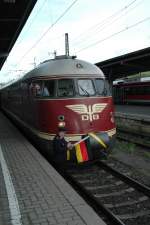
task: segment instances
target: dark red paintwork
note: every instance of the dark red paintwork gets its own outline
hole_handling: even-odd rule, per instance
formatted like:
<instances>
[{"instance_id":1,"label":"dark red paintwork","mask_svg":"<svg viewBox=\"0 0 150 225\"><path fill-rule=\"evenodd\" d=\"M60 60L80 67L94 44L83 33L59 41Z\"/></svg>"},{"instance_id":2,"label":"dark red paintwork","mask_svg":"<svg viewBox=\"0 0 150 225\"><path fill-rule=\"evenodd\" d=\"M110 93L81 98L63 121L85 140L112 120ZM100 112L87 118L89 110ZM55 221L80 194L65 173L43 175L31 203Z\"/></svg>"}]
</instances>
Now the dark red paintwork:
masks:
<instances>
[{"instance_id":1,"label":"dark red paintwork","mask_svg":"<svg viewBox=\"0 0 150 225\"><path fill-rule=\"evenodd\" d=\"M111 122L111 114L109 113L114 112L114 111L112 107L112 99L111 97L105 98L101 98L95 97L97 98L80 98L76 99L50 100L39 100L35 102L36 106L38 109L38 122L37 124L40 131L48 133L56 133L57 131L57 125L59 121L58 118L59 115L64 115L65 119L64 121L65 121L68 133L73 134L87 133L91 131L106 131L115 128L115 124ZM65 107L67 105L81 104L88 105L92 105L97 103L107 103L107 105L105 109L100 113L99 114L99 120L92 120L94 121L87 120L83 121L81 118L81 115Z\"/></svg>"}]
</instances>

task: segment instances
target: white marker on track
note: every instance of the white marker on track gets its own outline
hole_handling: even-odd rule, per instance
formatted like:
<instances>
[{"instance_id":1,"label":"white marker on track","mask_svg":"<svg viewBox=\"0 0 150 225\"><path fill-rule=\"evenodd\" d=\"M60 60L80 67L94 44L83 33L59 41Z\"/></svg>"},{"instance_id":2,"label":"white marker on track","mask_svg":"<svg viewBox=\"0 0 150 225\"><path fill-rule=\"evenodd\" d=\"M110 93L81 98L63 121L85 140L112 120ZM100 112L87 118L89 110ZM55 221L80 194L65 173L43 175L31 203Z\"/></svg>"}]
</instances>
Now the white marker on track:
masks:
<instances>
[{"instance_id":1,"label":"white marker on track","mask_svg":"<svg viewBox=\"0 0 150 225\"><path fill-rule=\"evenodd\" d=\"M5 160L1 146L0 144L0 163L2 170L3 175L6 188L8 200L9 206L11 217L11 221L13 225L22 225L21 219L21 215L19 207L19 205L15 191L11 177L10 173Z\"/></svg>"}]
</instances>

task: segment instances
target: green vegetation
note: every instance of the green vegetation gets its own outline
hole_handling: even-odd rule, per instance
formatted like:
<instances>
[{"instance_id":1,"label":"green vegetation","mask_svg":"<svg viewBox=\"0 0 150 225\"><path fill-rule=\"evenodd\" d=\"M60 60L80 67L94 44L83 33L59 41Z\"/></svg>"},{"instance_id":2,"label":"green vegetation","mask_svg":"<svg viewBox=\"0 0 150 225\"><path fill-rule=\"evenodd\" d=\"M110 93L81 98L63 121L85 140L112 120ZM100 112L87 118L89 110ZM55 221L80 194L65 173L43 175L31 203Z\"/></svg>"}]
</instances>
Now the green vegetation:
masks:
<instances>
[{"instance_id":1,"label":"green vegetation","mask_svg":"<svg viewBox=\"0 0 150 225\"><path fill-rule=\"evenodd\" d=\"M136 149L136 145L133 143L122 141L118 141L117 139L115 147L115 153L117 151L121 151L126 152L130 154L133 154L134 153Z\"/></svg>"},{"instance_id":2,"label":"green vegetation","mask_svg":"<svg viewBox=\"0 0 150 225\"><path fill-rule=\"evenodd\" d=\"M136 149L136 145L133 143L127 143L127 149L128 153L133 154L134 153Z\"/></svg>"},{"instance_id":3,"label":"green vegetation","mask_svg":"<svg viewBox=\"0 0 150 225\"><path fill-rule=\"evenodd\" d=\"M144 155L145 157L150 159L150 152L144 151Z\"/></svg>"}]
</instances>

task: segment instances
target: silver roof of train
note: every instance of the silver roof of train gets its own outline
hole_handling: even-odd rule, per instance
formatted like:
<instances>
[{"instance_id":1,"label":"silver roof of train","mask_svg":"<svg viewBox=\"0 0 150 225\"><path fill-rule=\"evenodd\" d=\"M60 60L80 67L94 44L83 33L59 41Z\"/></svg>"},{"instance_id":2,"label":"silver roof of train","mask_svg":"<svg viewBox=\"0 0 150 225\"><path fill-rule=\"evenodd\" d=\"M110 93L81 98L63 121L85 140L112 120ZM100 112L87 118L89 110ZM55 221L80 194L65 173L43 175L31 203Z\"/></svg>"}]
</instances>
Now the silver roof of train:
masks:
<instances>
[{"instance_id":1,"label":"silver roof of train","mask_svg":"<svg viewBox=\"0 0 150 225\"><path fill-rule=\"evenodd\" d=\"M67 76L69 77L71 75L88 75L91 77L94 75L98 75L99 77L104 78L104 75L102 71L96 66L88 62L70 57L66 58L56 57L56 59L50 60L48 60L42 63L33 70L27 73L24 77L24 79L35 77L47 76L51 77L52 76Z\"/></svg>"}]
</instances>

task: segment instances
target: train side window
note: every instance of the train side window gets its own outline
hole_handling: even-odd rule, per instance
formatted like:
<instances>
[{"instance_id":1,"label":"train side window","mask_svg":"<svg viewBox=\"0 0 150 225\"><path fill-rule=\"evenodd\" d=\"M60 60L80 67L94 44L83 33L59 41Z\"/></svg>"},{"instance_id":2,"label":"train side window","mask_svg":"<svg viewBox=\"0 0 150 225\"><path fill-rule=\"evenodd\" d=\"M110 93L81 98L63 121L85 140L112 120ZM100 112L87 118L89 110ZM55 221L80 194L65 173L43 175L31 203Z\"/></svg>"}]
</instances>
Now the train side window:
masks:
<instances>
[{"instance_id":1,"label":"train side window","mask_svg":"<svg viewBox=\"0 0 150 225\"><path fill-rule=\"evenodd\" d=\"M79 94L82 96L88 96L95 95L95 91L93 83L94 82L90 79L79 79L78 82Z\"/></svg>"},{"instance_id":2,"label":"train side window","mask_svg":"<svg viewBox=\"0 0 150 225\"><path fill-rule=\"evenodd\" d=\"M62 80L58 80L58 92L57 92L59 97L70 97L74 95L74 84L72 79L60 79Z\"/></svg>"},{"instance_id":3,"label":"train side window","mask_svg":"<svg viewBox=\"0 0 150 225\"><path fill-rule=\"evenodd\" d=\"M139 94L142 95L145 91L145 87L141 86L142 87L137 87L139 90Z\"/></svg>"},{"instance_id":4,"label":"train side window","mask_svg":"<svg viewBox=\"0 0 150 225\"><path fill-rule=\"evenodd\" d=\"M35 97L41 97L42 96L43 86L42 88L43 84L42 86L42 81L34 81L29 85L30 95L33 95Z\"/></svg>"},{"instance_id":5,"label":"train side window","mask_svg":"<svg viewBox=\"0 0 150 225\"><path fill-rule=\"evenodd\" d=\"M138 90L139 93L140 90L135 87L131 87L131 91L132 95L136 95Z\"/></svg>"},{"instance_id":6,"label":"train side window","mask_svg":"<svg viewBox=\"0 0 150 225\"><path fill-rule=\"evenodd\" d=\"M147 87L145 86L140 87L142 88L141 94L146 94L147 92Z\"/></svg>"},{"instance_id":7,"label":"train side window","mask_svg":"<svg viewBox=\"0 0 150 225\"><path fill-rule=\"evenodd\" d=\"M149 86L145 86L145 88L144 86L145 94L148 94L146 95L150 94L150 87Z\"/></svg>"},{"instance_id":8,"label":"train side window","mask_svg":"<svg viewBox=\"0 0 150 225\"><path fill-rule=\"evenodd\" d=\"M133 94L133 90L130 86L128 89L128 94L131 95Z\"/></svg>"},{"instance_id":9,"label":"train side window","mask_svg":"<svg viewBox=\"0 0 150 225\"><path fill-rule=\"evenodd\" d=\"M28 87L28 82L26 81L22 81L21 83L21 87L22 91L27 91Z\"/></svg>"},{"instance_id":10,"label":"train side window","mask_svg":"<svg viewBox=\"0 0 150 225\"><path fill-rule=\"evenodd\" d=\"M136 95L140 95L144 93L144 90L142 86L140 87L141 86L137 86L134 88L135 92Z\"/></svg>"},{"instance_id":11,"label":"train side window","mask_svg":"<svg viewBox=\"0 0 150 225\"><path fill-rule=\"evenodd\" d=\"M45 97L54 97L55 93L55 80L48 80L44 82L43 91L43 92L42 96Z\"/></svg>"}]
</instances>

